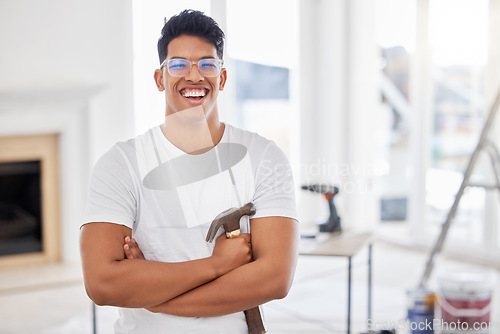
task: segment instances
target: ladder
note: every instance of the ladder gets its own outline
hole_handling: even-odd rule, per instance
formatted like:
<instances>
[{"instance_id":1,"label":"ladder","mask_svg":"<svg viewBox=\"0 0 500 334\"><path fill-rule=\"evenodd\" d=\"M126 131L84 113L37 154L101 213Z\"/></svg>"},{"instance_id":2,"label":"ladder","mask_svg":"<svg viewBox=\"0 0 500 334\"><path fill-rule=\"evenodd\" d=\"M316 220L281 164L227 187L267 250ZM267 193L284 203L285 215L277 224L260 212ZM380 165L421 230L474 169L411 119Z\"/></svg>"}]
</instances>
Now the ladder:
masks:
<instances>
[{"instance_id":1,"label":"ladder","mask_svg":"<svg viewBox=\"0 0 500 334\"><path fill-rule=\"evenodd\" d=\"M486 189L497 189L500 193L500 155L494 143L489 140L487 136L494 122L497 111L500 105L500 89L497 94L481 133L478 143L471 156L463 177L460 187L445 221L442 226L440 234L435 244L432 249L426 264L425 270L421 278L419 285L420 288L425 288L434 267L437 255L442 251L443 245L449 229L457 211L460 200L467 186L480 186ZM473 169L480 154L483 150L487 152L490 158L492 165L496 184L492 185L483 185L471 184L470 181Z\"/></svg>"}]
</instances>

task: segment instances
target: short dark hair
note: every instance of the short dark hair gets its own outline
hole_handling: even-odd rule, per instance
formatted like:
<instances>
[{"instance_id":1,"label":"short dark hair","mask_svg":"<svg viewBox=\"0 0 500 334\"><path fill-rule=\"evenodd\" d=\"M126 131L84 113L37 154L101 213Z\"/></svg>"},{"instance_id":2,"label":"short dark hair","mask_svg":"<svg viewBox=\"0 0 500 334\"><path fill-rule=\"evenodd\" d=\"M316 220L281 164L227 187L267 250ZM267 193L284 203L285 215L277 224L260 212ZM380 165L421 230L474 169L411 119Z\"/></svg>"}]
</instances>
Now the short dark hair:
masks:
<instances>
[{"instance_id":1,"label":"short dark hair","mask_svg":"<svg viewBox=\"0 0 500 334\"><path fill-rule=\"evenodd\" d=\"M217 23L210 17L199 11L189 9L181 12L177 15L172 16L165 24L161 32L161 36L158 41L158 52L160 64L164 61L167 55L167 49L168 45L173 39L182 35L188 35L200 37L215 46L217 54L220 59L223 59L223 52L225 35Z\"/></svg>"}]
</instances>

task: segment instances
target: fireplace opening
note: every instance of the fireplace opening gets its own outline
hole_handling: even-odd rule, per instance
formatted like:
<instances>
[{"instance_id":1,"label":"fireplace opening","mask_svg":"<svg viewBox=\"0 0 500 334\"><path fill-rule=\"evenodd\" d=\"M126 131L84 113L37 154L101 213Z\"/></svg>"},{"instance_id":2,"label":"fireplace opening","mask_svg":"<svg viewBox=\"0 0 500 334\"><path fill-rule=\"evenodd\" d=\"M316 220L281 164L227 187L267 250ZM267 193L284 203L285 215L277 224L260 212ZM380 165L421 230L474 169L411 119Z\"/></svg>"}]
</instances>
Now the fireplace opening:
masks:
<instances>
[{"instance_id":1,"label":"fireplace opening","mask_svg":"<svg viewBox=\"0 0 500 334\"><path fill-rule=\"evenodd\" d=\"M11 162L0 163L0 256L15 255L19 254L43 252L41 185L41 161L35 160L33 161Z\"/></svg>"}]
</instances>

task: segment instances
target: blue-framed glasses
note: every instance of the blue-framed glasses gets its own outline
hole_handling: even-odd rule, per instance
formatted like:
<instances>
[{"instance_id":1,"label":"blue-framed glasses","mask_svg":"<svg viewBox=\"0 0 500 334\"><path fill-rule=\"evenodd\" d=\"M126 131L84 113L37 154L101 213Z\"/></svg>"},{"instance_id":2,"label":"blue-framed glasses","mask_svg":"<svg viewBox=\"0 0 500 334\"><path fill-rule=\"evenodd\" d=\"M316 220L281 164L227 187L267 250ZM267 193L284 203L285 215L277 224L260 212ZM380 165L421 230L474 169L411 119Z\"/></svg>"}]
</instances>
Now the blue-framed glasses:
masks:
<instances>
[{"instance_id":1,"label":"blue-framed glasses","mask_svg":"<svg viewBox=\"0 0 500 334\"><path fill-rule=\"evenodd\" d=\"M215 77L219 75L221 71L223 65L223 61L218 59L212 58L201 59L197 62L192 62L186 59L173 58L175 59L165 60L161 65L160 69L166 67L170 75L176 77L182 77L187 76L190 72L193 65L197 65L199 71L202 76L209 77Z\"/></svg>"}]
</instances>

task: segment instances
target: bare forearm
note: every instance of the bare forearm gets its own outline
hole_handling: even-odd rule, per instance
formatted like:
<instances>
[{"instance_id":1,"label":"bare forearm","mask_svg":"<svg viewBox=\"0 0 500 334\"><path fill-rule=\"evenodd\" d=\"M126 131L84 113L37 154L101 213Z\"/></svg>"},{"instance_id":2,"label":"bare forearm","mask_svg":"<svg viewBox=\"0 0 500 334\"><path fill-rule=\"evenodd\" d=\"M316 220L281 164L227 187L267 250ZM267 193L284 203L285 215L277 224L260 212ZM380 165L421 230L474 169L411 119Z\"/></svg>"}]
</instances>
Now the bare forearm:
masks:
<instances>
[{"instance_id":1,"label":"bare forearm","mask_svg":"<svg viewBox=\"0 0 500 334\"><path fill-rule=\"evenodd\" d=\"M225 275L219 278L160 305L148 309L153 312L163 313L181 316L197 317L208 316L220 316L245 310L265 303L271 300L282 298L287 294L289 286L291 282L291 278L281 276L264 269L257 262L253 262L244 266L240 267ZM268 274L258 274L256 273L270 273Z\"/></svg>"},{"instance_id":2,"label":"bare forearm","mask_svg":"<svg viewBox=\"0 0 500 334\"><path fill-rule=\"evenodd\" d=\"M127 307L147 307L161 303L208 282L219 276L211 259L207 258L193 261L178 263L165 263L142 260L128 260L116 261L108 266L107 273L86 281L88 294L97 304Z\"/></svg>"}]
</instances>

